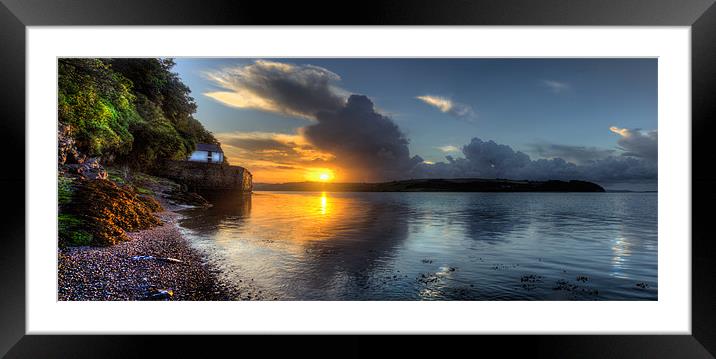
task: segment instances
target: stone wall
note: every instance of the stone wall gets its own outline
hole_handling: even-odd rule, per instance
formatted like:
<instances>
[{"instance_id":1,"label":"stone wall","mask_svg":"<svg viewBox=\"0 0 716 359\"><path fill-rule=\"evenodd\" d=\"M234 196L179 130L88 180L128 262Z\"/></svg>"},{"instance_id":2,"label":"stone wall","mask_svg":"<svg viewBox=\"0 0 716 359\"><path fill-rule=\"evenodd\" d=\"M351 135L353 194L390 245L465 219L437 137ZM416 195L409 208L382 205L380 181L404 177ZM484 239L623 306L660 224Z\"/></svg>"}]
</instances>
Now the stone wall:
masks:
<instances>
[{"instance_id":1,"label":"stone wall","mask_svg":"<svg viewBox=\"0 0 716 359\"><path fill-rule=\"evenodd\" d=\"M250 172L244 168L239 166L232 166L224 164L193 162L185 161L167 161L156 174L161 177L168 178L186 186L190 189L195 191L218 190L235 190L249 192L253 190L252 176Z\"/></svg>"}]
</instances>

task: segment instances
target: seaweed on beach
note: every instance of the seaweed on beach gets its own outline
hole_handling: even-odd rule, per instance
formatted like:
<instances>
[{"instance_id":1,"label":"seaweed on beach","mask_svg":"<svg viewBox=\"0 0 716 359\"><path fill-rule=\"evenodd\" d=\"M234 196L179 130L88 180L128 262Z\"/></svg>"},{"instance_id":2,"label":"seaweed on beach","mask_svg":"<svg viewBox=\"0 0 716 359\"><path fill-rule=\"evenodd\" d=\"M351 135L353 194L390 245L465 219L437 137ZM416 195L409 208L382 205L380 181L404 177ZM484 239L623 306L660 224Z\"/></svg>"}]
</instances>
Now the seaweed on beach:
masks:
<instances>
[{"instance_id":1,"label":"seaweed on beach","mask_svg":"<svg viewBox=\"0 0 716 359\"><path fill-rule=\"evenodd\" d=\"M65 215L73 219L73 228L80 228L91 237L88 241L86 237L82 242L88 244L98 246L105 246L128 240L126 232L150 228L161 224L160 220L152 214L162 210L161 205L151 197L139 194L132 186L120 186L110 181L104 180L92 180L79 183L73 195L72 204ZM66 244L73 244L72 238L59 238Z\"/></svg>"}]
</instances>

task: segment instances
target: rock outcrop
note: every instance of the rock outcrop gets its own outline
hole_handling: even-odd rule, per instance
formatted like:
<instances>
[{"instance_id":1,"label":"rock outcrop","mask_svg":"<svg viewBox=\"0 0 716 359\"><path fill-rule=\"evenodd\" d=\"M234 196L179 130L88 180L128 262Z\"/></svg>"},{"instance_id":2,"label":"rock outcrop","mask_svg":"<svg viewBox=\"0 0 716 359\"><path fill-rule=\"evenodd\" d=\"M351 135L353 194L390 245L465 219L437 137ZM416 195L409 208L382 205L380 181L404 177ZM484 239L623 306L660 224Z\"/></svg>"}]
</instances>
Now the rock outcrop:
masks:
<instances>
[{"instance_id":1,"label":"rock outcrop","mask_svg":"<svg viewBox=\"0 0 716 359\"><path fill-rule=\"evenodd\" d=\"M79 176L80 178L89 180L100 179L107 179L107 172L100 163L100 157L88 157L78 151L75 141L71 134L72 131L70 125L64 125L60 123L58 127L58 164L60 169Z\"/></svg>"},{"instance_id":2,"label":"rock outcrop","mask_svg":"<svg viewBox=\"0 0 716 359\"><path fill-rule=\"evenodd\" d=\"M206 191L223 190L232 191L251 192L253 188L252 175L248 170L242 167L223 164L183 161L167 161L154 173L158 176L170 179L185 186L190 190L195 191Z\"/></svg>"},{"instance_id":3,"label":"rock outcrop","mask_svg":"<svg viewBox=\"0 0 716 359\"><path fill-rule=\"evenodd\" d=\"M84 162L85 156L81 155L78 150L74 139L71 134L72 131L71 126L59 123L58 128L58 164L63 165L65 164L80 163Z\"/></svg>"},{"instance_id":4,"label":"rock outcrop","mask_svg":"<svg viewBox=\"0 0 716 359\"><path fill-rule=\"evenodd\" d=\"M86 160L81 163L75 164L66 164L65 167L70 173L76 174L83 179L91 180L100 179L107 179L108 173L100 163L100 158L94 157Z\"/></svg>"}]
</instances>

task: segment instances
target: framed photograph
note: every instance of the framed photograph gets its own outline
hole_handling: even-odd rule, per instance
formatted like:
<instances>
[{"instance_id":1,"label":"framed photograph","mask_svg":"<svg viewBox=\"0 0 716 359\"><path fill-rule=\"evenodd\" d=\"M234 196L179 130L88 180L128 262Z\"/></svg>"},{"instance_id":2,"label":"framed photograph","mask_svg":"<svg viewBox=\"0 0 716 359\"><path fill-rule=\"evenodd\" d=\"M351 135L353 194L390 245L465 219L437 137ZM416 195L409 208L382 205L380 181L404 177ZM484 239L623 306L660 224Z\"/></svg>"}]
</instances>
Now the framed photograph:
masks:
<instances>
[{"instance_id":1,"label":"framed photograph","mask_svg":"<svg viewBox=\"0 0 716 359\"><path fill-rule=\"evenodd\" d=\"M23 165L3 173L12 208L2 246L3 316L2 353L10 357L57 357L136 356L142 337L127 334L333 334L346 355L369 354L371 334L481 334L468 340L515 354L554 357L713 357L716 346L713 246L705 224L708 201L714 197L709 140L716 57L716 10L711 1L611 2L449 2L442 4L395 2L324 18L305 5L289 5L290 15L277 16L270 6L241 1L208 6L193 2L2 1L3 64L6 153L23 153ZM142 355L165 355L168 348L187 347L177 337L154 337ZM236 344L233 336L205 337L182 354Z\"/></svg>"}]
</instances>

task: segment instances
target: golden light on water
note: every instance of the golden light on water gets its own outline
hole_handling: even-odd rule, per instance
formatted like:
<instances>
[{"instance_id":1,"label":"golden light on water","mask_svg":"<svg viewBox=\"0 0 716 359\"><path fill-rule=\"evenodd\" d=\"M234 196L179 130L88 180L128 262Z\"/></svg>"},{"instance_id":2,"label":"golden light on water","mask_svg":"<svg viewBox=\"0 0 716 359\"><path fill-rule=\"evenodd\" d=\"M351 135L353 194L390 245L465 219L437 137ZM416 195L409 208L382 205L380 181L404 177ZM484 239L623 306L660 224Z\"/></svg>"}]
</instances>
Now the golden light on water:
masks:
<instances>
[{"instance_id":1,"label":"golden light on water","mask_svg":"<svg viewBox=\"0 0 716 359\"><path fill-rule=\"evenodd\" d=\"M256 193L251 196L250 216L241 215L243 221L240 230L234 225L218 225L219 230L216 236L220 242L230 246L239 237L264 245L268 243L299 254L304 254L304 246L314 242L337 238L336 234L348 228L359 228L366 225L365 213L361 212L356 213L355 209L358 204L354 198L341 196L334 196L330 191L309 192L290 194L264 193ZM228 223L234 223L239 215L237 214L222 219ZM282 224L276 225L277 220Z\"/></svg>"},{"instance_id":2,"label":"golden light on water","mask_svg":"<svg viewBox=\"0 0 716 359\"><path fill-rule=\"evenodd\" d=\"M321 203L320 207L320 211L322 215L326 215L328 212L328 200L326 192L322 192L320 199Z\"/></svg>"}]
</instances>

